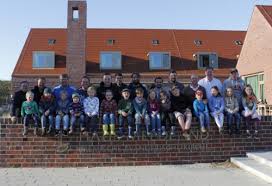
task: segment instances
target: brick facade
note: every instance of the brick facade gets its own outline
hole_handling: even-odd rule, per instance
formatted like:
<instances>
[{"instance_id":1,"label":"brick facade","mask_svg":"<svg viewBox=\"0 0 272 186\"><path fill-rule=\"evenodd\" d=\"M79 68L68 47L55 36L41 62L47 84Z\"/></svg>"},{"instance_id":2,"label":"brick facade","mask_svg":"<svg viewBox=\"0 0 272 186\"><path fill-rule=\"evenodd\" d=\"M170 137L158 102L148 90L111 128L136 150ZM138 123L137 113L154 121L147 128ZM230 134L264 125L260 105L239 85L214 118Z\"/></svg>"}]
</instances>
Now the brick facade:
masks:
<instances>
[{"instance_id":1,"label":"brick facade","mask_svg":"<svg viewBox=\"0 0 272 186\"><path fill-rule=\"evenodd\" d=\"M156 138L150 139L145 137L131 140L127 139L118 140L114 138L103 138L101 132L98 139L90 136L84 136L77 133L72 136L64 137L34 137L30 132L27 138L22 137L22 124L11 124L10 120L2 118L0 121L1 125L0 132L1 136L0 147L0 167L83 167L106 166L123 166L146 165L186 164L191 163L200 163L223 162L234 156L245 156L245 152L260 150L272 150L272 125L271 120L267 121L263 120L260 126L259 132L260 136L259 140L245 138L244 129L241 137L236 136L230 137L226 134L221 137L214 122L212 124L211 130L208 136L202 136L199 131L197 122L193 122L191 133L192 133L192 142L185 141L180 132L175 136L171 138L161 139Z\"/></svg>"}]
</instances>

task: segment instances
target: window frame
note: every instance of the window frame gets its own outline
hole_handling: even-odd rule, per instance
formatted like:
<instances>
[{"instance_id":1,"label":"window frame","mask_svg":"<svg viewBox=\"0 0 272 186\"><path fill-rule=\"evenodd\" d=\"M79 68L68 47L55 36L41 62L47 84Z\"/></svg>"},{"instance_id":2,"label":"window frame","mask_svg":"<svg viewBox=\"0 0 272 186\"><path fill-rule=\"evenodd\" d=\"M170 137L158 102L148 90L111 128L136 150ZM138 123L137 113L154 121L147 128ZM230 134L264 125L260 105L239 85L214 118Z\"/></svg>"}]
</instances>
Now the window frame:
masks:
<instances>
[{"instance_id":1,"label":"window frame","mask_svg":"<svg viewBox=\"0 0 272 186\"><path fill-rule=\"evenodd\" d=\"M56 65L56 58L55 58L56 56L54 51L33 51L32 54L32 69L55 69ZM34 66L35 62L36 55L39 54L45 54L43 53L50 54L53 56L53 67L40 67Z\"/></svg>"},{"instance_id":2,"label":"window frame","mask_svg":"<svg viewBox=\"0 0 272 186\"><path fill-rule=\"evenodd\" d=\"M258 89L257 91L259 92L255 92L256 96L258 96L257 99L258 97L258 101L264 101L266 100L265 89L265 84L264 82L265 76L264 72L260 72L258 73L247 75L242 76L242 79L246 82L244 83L248 84L247 82L247 78L253 77L257 76L258 85ZM261 86L263 86L263 96L262 98L261 90ZM261 79L260 77L262 76L262 80L259 79Z\"/></svg>"},{"instance_id":3,"label":"window frame","mask_svg":"<svg viewBox=\"0 0 272 186\"><path fill-rule=\"evenodd\" d=\"M151 70L167 70L171 69L172 64L171 63L171 54L170 52L166 52L162 51L160 52L156 51L152 51L148 53L149 68ZM151 55L154 54L162 54L162 58L163 60L163 55L166 54L170 55L169 56L168 59L169 57L169 67L161 68L163 67L156 68L152 67L151 64Z\"/></svg>"},{"instance_id":4,"label":"window frame","mask_svg":"<svg viewBox=\"0 0 272 186\"><path fill-rule=\"evenodd\" d=\"M219 68L219 64L217 63L219 63L218 58L219 58L217 53L215 52L198 52L197 55L197 65L198 69L202 70L207 68L205 67L201 67L200 64L201 66L200 62L201 63L200 57L203 55L209 55L209 67L211 67L215 69L218 69ZM210 57L211 55L215 55L216 57L216 61L215 66L211 66L211 62Z\"/></svg>"},{"instance_id":5,"label":"window frame","mask_svg":"<svg viewBox=\"0 0 272 186\"><path fill-rule=\"evenodd\" d=\"M100 70L122 70L122 55L121 51L101 51L99 55L99 64ZM102 55L105 54L110 54L108 53L115 54L119 54L120 56L120 67L116 68L111 68L113 67L108 68L102 67Z\"/></svg>"}]
</instances>

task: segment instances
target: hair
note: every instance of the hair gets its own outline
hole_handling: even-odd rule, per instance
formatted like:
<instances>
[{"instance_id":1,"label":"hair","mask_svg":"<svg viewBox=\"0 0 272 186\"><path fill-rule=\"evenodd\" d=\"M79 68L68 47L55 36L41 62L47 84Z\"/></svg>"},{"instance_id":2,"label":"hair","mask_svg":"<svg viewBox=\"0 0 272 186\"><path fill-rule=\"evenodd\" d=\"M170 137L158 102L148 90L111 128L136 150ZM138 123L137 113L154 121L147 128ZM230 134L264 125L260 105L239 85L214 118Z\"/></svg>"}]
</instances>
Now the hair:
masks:
<instances>
[{"instance_id":1,"label":"hair","mask_svg":"<svg viewBox=\"0 0 272 186\"><path fill-rule=\"evenodd\" d=\"M169 74L174 73L176 74L177 73L176 70L171 69L169 72Z\"/></svg>"},{"instance_id":2,"label":"hair","mask_svg":"<svg viewBox=\"0 0 272 186\"><path fill-rule=\"evenodd\" d=\"M135 91L135 93L142 93L143 95L144 91L143 88L139 87L141 88L137 88Z\"/></svg>"},{"instance_id":3,"label":"hair","mask_svg":"<svg viewBox=\"0 0 272 186\"><path fill-rule=\"evenodd\" d=\"M225 97L228 97L227 92L228 89L231 89L233 92L233 88L231 87L227 87L225 91ZM234 96L234 94L231 95Z\"/></svg>"},{"instance_id":4,"label":"hair","mask_svg":"<svg viewBox=\"0 0 272 186\"><path fill-rule=\"evenodd\" d=\"M84 79L88 79L86 80L90 81L90 78L88 76L84 75L85 76L82 76L81 80Z\"/></svg>"},{"instance_id":5,"label":"hair","mask_svg":"<svg viewBox=\"0 0 272 186\"><path fill-rule=\"evenodd\" d=\"M106 93L110 93L113 94L113 91L109 89L107 89L105 93L106 95Z\"/></svg>"},{"instance_id":6,"label":"hair","mask_svg":"<svg viewBox=\"0 0 272 186\"><path fill-rule=\"evenodd\" d=\"M31 91L27 91L26 95L26 99L28 97L34 97L34 93Z\"/></svg>"},{"instance_id":7,"label":"hair","mask_svg":"<svg viewBox=\"0 0 272 186\"><path fill-rule=\"evenodd\" d=\"M156 82L156 80L163 80L162 77L158 76L160 77L155 77L154 82Z\"/></svg>"},{"instance_id":8,"label":"hair","mask_svg":"<svg viewBox=\"0 0 272 186\"><path fill-rule=\"evenodd\" d=\"M134 72L131 74L131 78L133 78L133 75L137 75L138 79L139 78L141 77L139 73L138 72Z\"/></svg>"},{"instance_id":9,"label":"hair","mask_svg":"<svg viewBox=\"0 0 272 186\"><path fill-rule=\"evenodd\" d=\"M161 94L168 96L166 95L168 95L166 91L165 90L161 90L160 93Z\"/></svg>"},{"instance_id":10,"label":"hair","mask_svg":"<svg viewBox=\"0 0 272 186\"><path fill-rule=\"evenodd\" d=\"M214 89L218 92L218 95L216 96L221 96L221 94L218 87L217 86L213 86L211 89L211 90Z\"/></svg>"},{"instance_id":11,"label":"hair","mask_svg":"<svg viewBox=\"0 0 272 186\"><path fill-rule=\"evenodd\" d=\"M197 93L198 92L202 92L200 93L204 94L203 90L199 88L195 91L195 96Z\"/></svg>"},{"instance_id":12,"label":"hair","mask_svg":"<svg viewBox=\"0 0 272 186\"><path fill-rule=\"evenodd\" d=\"M38 81L41 80L45 81L47 79L44 77L40 77L39 76Z\"/></svg>"},{"instance_id":13,"label":"hair","mask_svg":"<svg viewBox=\"0 0 272 186\"><path fill-rule=\"evenodd\" d=\"M21 85L27 83L25 84L29 84L29 82L24 80L25 81L21 81L20 84Z\"/></svg>"},{"instance_id":14,"label":"hair","mask_svg":"<svg viewBox=\"0 0 272 186\"><path fill-rule=\"evenodd\" d=\"M91 86L89 87L88 87L87 91L94 90L96 93L96 87L95 86Z\"/></svg>"},{"instance_id":15,"label":"hair","mask_svg":"<svg viewBox=\"0 0 272 186\"><path fill-rule=\"evenodd\" d=\"M61 79L68 79L68 77L69 79L68 74L62 74L58 77Z\"/></svg>"},{"instance_id":16,"label":"hair","mask_svg":"<svg viewBox=\"0 0 272 186\"><path fill-rule=\"evenodd\" d=\"M116 72L115 77L119 76L123 77L122 73L117 73Z\"/></svg>"},{"instance_id":17,"label":"hair","mask_svg":"<svg viewBox=\"0 0 272 186\"><path fill-rule=\"evenodd\" d=\"M111 76L111 74L107 72L106 74L105 72L103 76Z\"/></svg>"},{"instance_id":18,"label":"hair","mask_svg":"<svg viewBox=\"0 0 272 186\"><path fill-rule=\"evenodd\" d=\"M252 90L252 96L256 97L254 93L251 85L249 84L247 84L244 88L242 94L243 97L245 98L249 97L248 96L245 90L247 89L245 88L251 88Z\"/></svg>"},{"instance_id":19,"label":"hair","mask_svg":"<svg viewBox=\"0 0 272 186\"><path fill-rule=\"evenodd\" d=\"M214 68L212 67L206 67L205 71L212 70L213 72Z\"/></svg>"}]
</instances>

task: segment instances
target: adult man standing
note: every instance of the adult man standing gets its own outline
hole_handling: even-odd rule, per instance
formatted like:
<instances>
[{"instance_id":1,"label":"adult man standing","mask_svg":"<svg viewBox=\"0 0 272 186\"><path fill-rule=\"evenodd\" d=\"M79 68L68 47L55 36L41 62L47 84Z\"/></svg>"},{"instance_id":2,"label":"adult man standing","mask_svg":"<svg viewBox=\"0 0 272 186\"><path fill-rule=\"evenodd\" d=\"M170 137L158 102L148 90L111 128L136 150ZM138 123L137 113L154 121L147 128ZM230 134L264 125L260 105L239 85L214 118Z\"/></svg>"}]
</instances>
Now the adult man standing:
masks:
<instances>
[{"instance_id":1,"label":"adult man standing","mask_svg":"<svg viewBox=\"0 0 272 186\"><path fill-rule=\"evenodd\" d=\"M66 91L67 92L67 96L71 102L72 100L72 95L76 90L75 88L69 85L69 78L67 74L63 74L59 76L59 79L60 85L56 86L53 90L53 95L55 96L56 100L60 100L60 95L62 91Z\"/></svg>"},{"instance_id":2,"label":"adult man standing","mask_svg":"<svg viewBox=\"0 0 272 186\"><path fill-rule=\"evenodd\" d=\"M156 99L158 99L159 101L160 97L160 92L164 90L165 92L165 88L163 86L163 81L162 77L155 77L154 82L154 83L151 87L152 90L153 88L156 94Z\"/></svg>"},{"instance_id":3,"label":"adult man standing","mask_svg":"<svg viewBox=\"0 0 272 186\"><path fill-rule=\"evenodd\" d=\"M45 87L46 89L45 82L46 84L46 79L44 77L40 77L38 80L37 84L32 91L34 94L34 102L35 100L38 105L39 105L40 100L43 94Z\"/></svg>"},{"instance_id":4,"label":"adult man standing","mask_svg":"<svg viewBox=\"0 0 272 186\"><path fill-rule=\"evenodd\" d=\"M168 95L170 95L172 88L173 87L175 86L176 87L179 89L182 94L184 91L184 85L180 82L177 81L177 74L175 70L171 70L169 74L169 79L168 83L165 87L166 92L167 90Z\"/></svg>"},{"instance_id":5,"label":"adult man standing","mask_svg":"<svg viewBox=\"0 0 272 186\"><path fill-rule=\"evenodd\" d=\"M22 104L25 100L26 102L26 92L28 91L29 83L26 81L22 81L20 84L20 90L16 92L15 93L12 100L11 111L10 115L11 117L12 123L16 123L17 120L20 116L21 118L21 110Z\"/></svg>"},{"instance_id":6,"label":"adult man standing","mask_svg":"<svg viewBox=\"0 0 272 186\"><path fill-rule=\"evenodd\" d=\"M222 84L220 80L214 77L213 70L213 68L209 67L207 69L206 67L205 73L206 77L202 78L204 79L199 80L198 84L203 87L204 87L206 91L207 99L208 99L212 96L211 93L211 88L215 86L219 87L218 88L220 93L222 94Z\"/></svg>"},{"instance_id":7,"label":"adult man standing","mask_svg":"<svg viewBox=\"0 0 272 186\"><path fill-rule=\"evenodd\" d=\"M237 69L235 68L230 70L230 77L224 81L223 86L223 88L224 94L227 88L232 88L233 90L233 92L238 101L241 107L242 103L242 93L244 89L245 85L244 79L243 81L241 77L239 77L239 73Z\"/></svg>"},{"instance_id":8,"label":"adult man standing","mask_svg":"<svg viewBox=\"0 0 272 186\"><path fill-rule=\"evenodd\" d=\"M118 93L113 83L112 84L112 79L111 74L107 73L106 73L103 75L103 79L101 83L100 84L100 85L97 90L97 96L99 99L101 103L105 97L106 92L107 90L111 90L113 94L113 99L116 99L116 96Z\"/></svg>"},{"instance_id":9,"label":"adult man standing","mask_svg":"<svg viewBox=\"0 0 272 186\"><path fill-rule=\"evenodd\" d=\"M122 73L117 73L115 76L115 84L114 84L116 91L116 92L119 94L115 95L116 102L118 103L122 98L122 93L123 89L127 88L128 87L127 85L123 83L123 77Z\"/></svg>"},{"instance_id":10,"label":"adult man standing","mask_svg":"<svg viewBox=\"0 0 272 186\"><path fill-rule=\"evenodd\" d=\"M87 90L90 85L90 81L89 77L85 76L84 75L81 79L81 86L78 90L77 88L77 93L79 94L81 102L83 102L83 101L87 96L88 98Z\"/></svg>"},{"instance_id":11,"label":"adult man standing","mask_svg":"<svg viewBox=\"0 0 272 186\"><path fill-rule=\"evenodd\" d=\"M129 89L131 94L130 98L133 99L136 97L136 89L141 88L143 89L144 93L144 98L147 99L148 95L147 89L146 88L140 81L140 77L141 77L139 73L134 72L133 74L132 72L131 79L132 79L130 85L129 83L128 89Z\"/></svg>"}]
</instances>

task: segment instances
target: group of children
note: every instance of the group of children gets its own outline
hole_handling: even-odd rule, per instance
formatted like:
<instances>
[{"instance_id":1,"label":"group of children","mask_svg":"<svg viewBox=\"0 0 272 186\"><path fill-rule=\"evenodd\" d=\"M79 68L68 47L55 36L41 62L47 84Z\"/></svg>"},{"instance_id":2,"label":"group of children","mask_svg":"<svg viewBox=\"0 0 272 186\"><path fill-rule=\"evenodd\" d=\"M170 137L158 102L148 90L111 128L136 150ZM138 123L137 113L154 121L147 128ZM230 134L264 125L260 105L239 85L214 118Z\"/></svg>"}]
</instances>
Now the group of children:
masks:
<instances>
[{"instance_id":1,"label":"group of children","mask_svg":"<svg viewBox=\"0 0 272 186\"><path fill-rule=\"evenodd\" d=\"M173 86L170 93L163 90L157 95L153 89L149 90L149 95L147 99L144 98L144 90L138 87L135 92L136 96L133 100L130 96L131 92L126 88L122 90L122 99L117 103L113 97L113 91L107 90L105 94L105 98L100 102L96 94L96 88L93 86L89 87L87 91L88 97L82 100L78 93L73 93L70 99L66 91L61 91L59 100L55 99L50 88L46 88L38 105L33 99L34 95L31 91L26 93L26 100L22 105L21 114L24 119L24 130L23 135L27 135L28 131L28 125L31 118L34 122L34 133L36 136L39 122L41 120L42 131L42 135L50 134L54 129L56 137L61 134L61 126L63 126L62 135L66 136L74 133L77 123L79 123L80 130L84 135L88 132L95 136L97 134L100 122L102 125L104 137L109 135L116 136L115 128L118 122L118 130L117 134L118 138L124 137L126 128L128 138L133 138L133 136L138 136L142 134L142 127L144 126L146 136L166 136L168 126L170 135L174 135L176 123L180 125L183 135L186 140L190 140L190 131L193 114L199 120L201 132L205 133L209 130L210 124L210 114L214 119L221 133L223 133L224 116L226 116L230 135L233 131L233 119L235 119L236 127L236 134L240 133L241 114L245 117L247 135L256 137L258 132L257 127L260 117L256 111L256 105L257 101L251 88L248 84L244 90L242 100L238 100L233 94L232 88L227 88L224 96L221 96L220 92L216 86L211 88L212 97L207 100L202 98L204 93L202 89L196 90L193 105L189 104L189 99L185 96L177 86ZM251 132L251 121L255 122L253 134ZM127 124L125 128L125 120Z\"/></svg>"}]
</instances>

